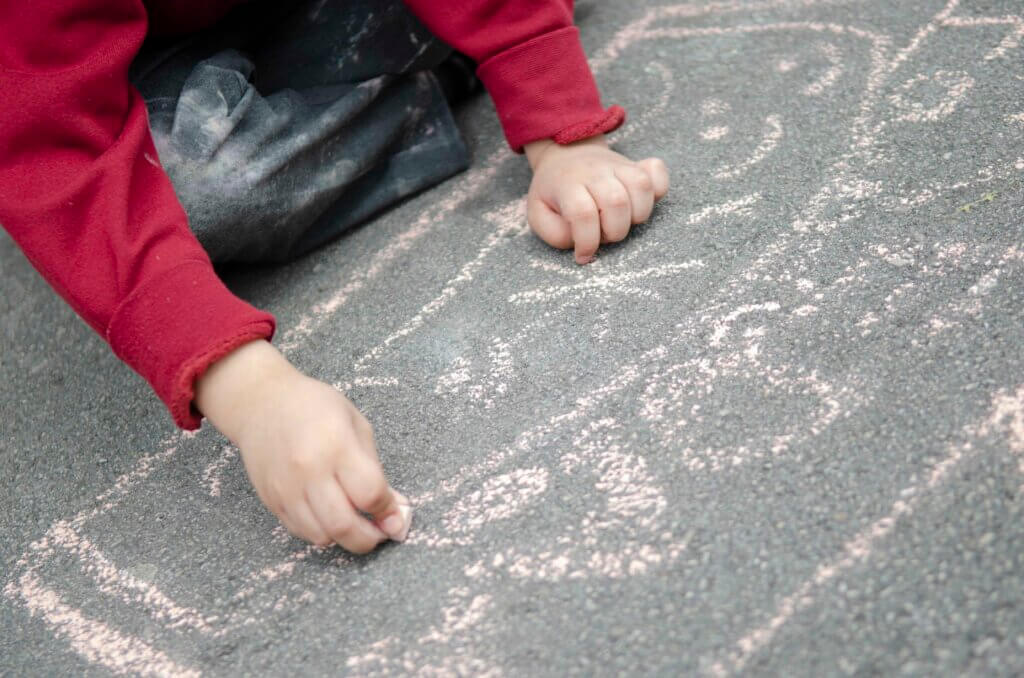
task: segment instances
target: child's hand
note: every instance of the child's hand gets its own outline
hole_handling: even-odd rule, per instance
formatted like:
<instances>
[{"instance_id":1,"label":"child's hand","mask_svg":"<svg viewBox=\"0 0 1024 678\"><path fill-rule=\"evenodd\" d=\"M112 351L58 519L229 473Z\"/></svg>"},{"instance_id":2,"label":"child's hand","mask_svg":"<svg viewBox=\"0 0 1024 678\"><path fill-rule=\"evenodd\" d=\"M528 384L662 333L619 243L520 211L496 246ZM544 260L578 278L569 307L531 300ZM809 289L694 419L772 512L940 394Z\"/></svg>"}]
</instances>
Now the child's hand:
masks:
<instances>
[{"instance_id":1,"label":"child's hand","mask_svg":"<svg viewBox=\"0 0 1024 678\"><path fill-rule=\"evenodd\" d=\"M333 542L352 552L367 553L389 537L402 540L407 530L407 501L389 487L379 463L371 426L347 398L330 386L301 374L269 343L261 340L246 344L212 365L196 383L196 404L215 426L239 447L250 479L260 499L293 534L323 547ZM372 521L359 513L372 515Z\"/></svg>"},{"instance_id":2,"label":"child's hand","mask_svg":"<svg viewBox=\"0 0 1024 678\"><path fill-rule=\"evenodd\" d=\"M669 182L667 168L660 159L652 158L634 162L610 149L603 134L561 147L549 139L526 144L525 150L534 174L527 198L527 217L532 230L549 245L561 249L575 248L576 263L585 264L591 261L601 243L620 241L627 236L632 225L646 221L652 212L654 203L667 193Z\"/></svg>"}]
</instances>

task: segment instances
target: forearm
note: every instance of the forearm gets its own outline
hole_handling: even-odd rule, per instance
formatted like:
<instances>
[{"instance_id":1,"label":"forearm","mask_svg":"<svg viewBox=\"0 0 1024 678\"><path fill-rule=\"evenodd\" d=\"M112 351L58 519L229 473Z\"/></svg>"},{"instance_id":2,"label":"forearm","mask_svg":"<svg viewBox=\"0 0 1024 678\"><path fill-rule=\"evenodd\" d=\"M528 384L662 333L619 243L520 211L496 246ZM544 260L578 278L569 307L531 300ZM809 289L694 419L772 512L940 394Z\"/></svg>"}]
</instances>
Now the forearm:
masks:
<instances>
[{"instance_id":1,"label":"forearm","mask_svg":"<svg viewBox=\"0 0 1024 678\"><path fill-rule=\"evenodd\" d=\"M208 257L189 228L187 218L160 163L150 134L145 104L128 80L128 69L146 34L146 11L140 0L57 0L32 5L0 2L0 25L5 28L0 55L0 221L44 278L126 363L142 375L167 406L179 427L195 429L200 423L190 406L195 375L242 343L274 334L274 319L234 296L218 278Z\"/></svg>"},{"instance_id":2,"label":"forearm","mask_svg":"<svg viewBox=\"0 0 1024 678\"><path fill-rule=\"evenodd\" d=\"M538 139L551 138L560 143L567 143L613 130L624 122L626 112L617 106L604 108L572 17L573 0L525 0L514 2L502 0L404 0L410 8L441 39L478 63L477 73L491 96L510 147L518 152L528 143Z\"/></svg>"}]
</instances>

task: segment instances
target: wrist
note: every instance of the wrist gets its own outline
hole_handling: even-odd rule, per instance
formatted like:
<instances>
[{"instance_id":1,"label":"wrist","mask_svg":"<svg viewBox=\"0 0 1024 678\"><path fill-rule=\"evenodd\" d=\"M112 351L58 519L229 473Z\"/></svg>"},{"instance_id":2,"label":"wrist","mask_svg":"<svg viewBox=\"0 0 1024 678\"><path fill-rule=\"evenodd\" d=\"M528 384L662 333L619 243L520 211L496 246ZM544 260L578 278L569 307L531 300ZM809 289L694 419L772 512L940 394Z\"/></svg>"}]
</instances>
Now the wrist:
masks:
<instances>
[{"instance_id":1,"label":"wrist","mask_svg":"<svg viewBox=\"0 0 1024 678\"><path fill-rule=\"evenodd\" d=\"M246 421L263 399L262 391L268 387L275 388L282 380L294 375L297 371L277 349L267 341L261 339L244 344L211 365L195 382L195 405L212 424L231 441L236 443L247 426Z\"/></svg>"},{"instance_id":2,"label":"wrist","mask_svg":"<svg viewBox=\"0 0 1024 678\"><path fill-rule=\"evenodd\" d=\"M552 154L557 154L562 150L595 145L608 148L608 141L603 133L568 144L560 145L552 139L542 139L527 143L523 146L524 152L532 169L536 170L542 158Z\"/></svg>"}]
</instances>

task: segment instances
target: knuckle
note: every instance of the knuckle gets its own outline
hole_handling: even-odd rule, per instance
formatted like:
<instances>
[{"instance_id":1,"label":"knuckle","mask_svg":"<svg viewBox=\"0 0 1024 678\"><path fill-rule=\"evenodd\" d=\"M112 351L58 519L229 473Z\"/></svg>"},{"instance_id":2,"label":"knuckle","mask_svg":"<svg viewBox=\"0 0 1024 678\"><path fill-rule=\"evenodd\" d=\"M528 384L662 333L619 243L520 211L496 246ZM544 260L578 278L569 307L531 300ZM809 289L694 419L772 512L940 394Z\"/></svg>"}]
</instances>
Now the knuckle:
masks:
<instances>
[{"instance_id":1,"label":"knuckle","mask_svg":"<svg viewBox=\"0 0 1024 678\"><path fill-rule=\"evenodd\" d=\"M382 478L373 480L367 489L367 494L365 498L365 503L368 511L375 512L384 509L389 505L391 496L388 485Z\"/></svg>"},{"instance_id":2,"label":"knuckle","mask_svg":"<svg viewBox=\"0 0 1024 678\"><path fill-rule=\"evenodd\" d=\"M378 508L386 506L391 495L389 486L379 465L366 461L366 462L339 472L339 477L343 475L347 481L343 484L352 503L361 510L371 512Z\"/></svg>"},{"instance_id":3,"label":"knuckle","mask_svg":"<svg viewBox=\"0 0 1024 678\"><path fill-rule=\"evenodd\" d=\"M288 457L288 466L290 470L296 473L304 475L308 474L316 470L320 464L321 456L319 450L307 446L292 451Z\"/></svg>"},{"instance_id":4,"label":"knuckle","mask_svg":"<svg viewBox=\"0 0 1024 678\"><path fill-rule=\"evenodd\" d=\"M608 207L618 210L627 207L629 204L629 199L627 194L624 189L619 188L617 189L612 189L607 192L605 201Z\"/></svg>"},{"instance_id":5,"label":"knuckle","mask_svg":"<svg viewBox=\"0 0 1024 678\"><path fill-rule=\"evenodd\" d=\"M342 543L349 540L352 536L355 528L354 524L351 518L345 517L341 517L335 519L328 527L327 533L335 542Z\"/></svg>"},{"instance_id":6,"label":"knuckle","mask_svg":"<svg viewBox=\"0 0 1024 678\"><path fill-rule=\"evenodd\" d=\"M586 203L578 202L572 202L567 205L565 212L565 218L572 223L575 223L591 219L596 215L596 211L594 207Z\"/></svg>"},{"instance_id":7,"label":"knuckle","mask_svg":"<svg viewBox=\"0 0 1024 678\"><path fill-rule=\"evenodd\" d=\"M577 224L588 223L594 220L596 216L596 212L592 210L583 210L579 211L571 211L566 217L570 224Z\"/></svg>"},{"instance_id":8,"label":"knuckle","mask_svg":"<svg viewBox=\"0 0 1024 678\"><path fill-rule=\"evenodd\" d=\"M648 172L641 170L637 170L633 172L632 171L629 179L636 189L646 192L653 190L654 183L652 177Z\"/></svg>"}]
</instances>

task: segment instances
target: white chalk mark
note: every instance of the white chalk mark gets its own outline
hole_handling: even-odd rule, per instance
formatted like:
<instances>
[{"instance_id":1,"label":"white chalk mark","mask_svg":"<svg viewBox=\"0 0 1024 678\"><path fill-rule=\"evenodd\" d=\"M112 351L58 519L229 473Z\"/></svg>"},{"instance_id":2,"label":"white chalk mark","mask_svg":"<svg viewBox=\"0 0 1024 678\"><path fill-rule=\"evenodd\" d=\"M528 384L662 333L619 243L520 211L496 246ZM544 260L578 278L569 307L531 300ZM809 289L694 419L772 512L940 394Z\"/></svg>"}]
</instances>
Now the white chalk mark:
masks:
<instances>
[{"instance_id":1,"label":"white chalk mark","mask_svg":"<svg viewBox=\"0 0 1024 678\"><path fill-rule=\"evenodd\" d=\"M721 167L712 174L718 180L734 179L744 174L750 169L764 161L771 152L775 150L784 135L780 117L776 115L769 115L765 121L765 128L762 139L749 158L733 166L728 165Z\"/></svg>"},{"instance_id":2,"label":"white chalk mark","mask_svg":"<svg viewBox=\"0 0 1024 678\"><path fill-rule=\"evenodd\" d=\"M906 46L897 52L889 65L889 71L894 72L915 53L919 50L924 41L949 19L953 12L959 4L959 0L949 0L942 10L937 14L924 26L920 29Z\"/></svg>"},{"instance_id":3,"label":"white chalk mark","mask_svg":"<svg viewBox=\"0 0 1024 678\"><path fill-rule=\"evenodd\" d=\"M1018 19L1016 29L1003 38L998 45L989 52L983 59L990 60L1005 58L1010 51L1018 49L1024 39L1024 21Z\"/></svg>"},{"instance_id":4,"label":"white chalk mark","mask_svg":"<svg viewBox=\"0 0 1024 678\"><path fill-rule=\"evenodd\" d=\"M802 7L819 7L838 4L845 4L850 0L769 0L748 2L739 0L727 0L696 3L681 3L656 7L651 9L641 17L623 27L590 61L591 69L598 73L618 59L622 51L634 44L641 41L659 37L651 27L661 24L670 18L687 19L737 13L747 14L782 8L791 9Z\"/></svg>"},{"instance_id":5,"label":"white chalk mark","mask_svg":"<svg viewBox=\"0 0 1024 678\"><path fill-rule=\"evenodd\" d=\"M872 43L871 58L873 65L852 131L854 143L850 152L842 157L833 168L837 174L833 182L823 188L799 218L814 226L820 225L822 213L829 201L842 193L836 187L851 180L850 158L858 158L870 164L878 159L864 151L875 144L876 135L886 125L884 120L870 127L870 116L887 72L893 72L915 52L938 23L949 26L1021 25L1019 18L980 17L965 19L949 17L957 2L952 2L891 61L883 61L890 43L889 38L846 27L808 22L796 22L784 27L776 25L767 30L799 30L847 34L866 39ZM92 643L104 643L109 630L100 622L93 623L76 610L68 607L56 596L57 607L52 606L54 592L40 585L36 573L43 562L52 556L56 545L49 540L55 533L49 532L32 544L14 568L23 575L11 579L4 590L8 598L20 597L32 614L43 614L56 635L64 637L85 659L122 673L126 654L118 648L123 637L114 636L114 654L109 656L91 647ZM634 42L668 36L647 30L669 16L685 17L754 10L758 8L808 6L821 3L781 0L773 2L717 2L656 8L618 33L594 62L596 67L605 66L618 56L618 52ZM328 302L313 309L314 313L303 318L294 332L285 336L290 350L322 324L327 315L344 304L352 293L361 288L373 275L358 274L331 299L339 301L332 307ZM98 497L95 509L78 513L68 524L73 528L112 508L123 498L126 488L148 475L155 460L163 462L174 452L170 449L138 466L140 473L130 478L122 477L112 489ZM561 423L577 421L596 402L636 378L636 365L629 365L604 387L580 399L576 410L553 418L549 423L552 427ZM783 232L776 242L769 243L751 269L726 283L726 290L757 278L758 274L783 252L791 236ZM470 470L468 477L478 477L494 465L516 453L516 447L495 452L484 464ZM528 447L534 439L530 435L542 435L543 426L523 433L516 442ZM765 29L757 27L746 27L740 31L730 28L715 29L719 34L752 33ZM987 294L995 279L982 277L979 281L976 295ZM757 361L756 344L751 343L741 352L746 360ZM1016 437L1016 420L1012 413L1001 416L1000 427L1004 421ZM991 54L996 59L1014 46L1007 43L1009 36ZM697 36L700 30L675 28L676 37ZM172 674L181 667L159 664L163 659L161 654L156 660L159 670ZM384 265L408 247L400 247L389 257L373 259L375 263ZM404 233L414 239L423 235L415 227ZM458 487L466 478L459 477L447 485ZM275 570L276 574L266 582L291 571ZM1024 171L1024 157L1014 167ZM74 628L86 628L84 634L76 634ZM57 615L47 614L46 609L57 610ZM125 643L142 642L128 637ZM129 589L135 583L125 583ZM153 660L145 665L154 666Z\"/></svg>"},{"instance_id":6,"label":"white chalk mark","mask_svg":"<svg viewBox=\"0 0 1024 678\"><path fill-rule=\"evenodd\" d=\"M702 115L707 117L723 115L731 111L731 105L727 102L714 98L709 98L702 101L700 106Z\"/></svg>"},{"instance_id":7,"label":"white chalk mark","mask_svg":"<svg viewBox=\"0 0 1024 678\"><path fill-rule=\"evenodd\" d=\"M105 623L85 616L77 609L65 603L58 593L42 584L33 570L28 570L21 575L16 586L13 582L4 587L8 597L18 596L23 600L29 613L42 618L55 636L64 638L74 650L87 661L101 665L117 675L168 676L179 678L198 678L201 674L199 670L184 667L136 637L117 631Z\"/></svg>"},{"instance_id":8,"label":"white chalk mark","mask_svg":"<svg viewBox=\"0 0 1024 678\"><path fill-rule=\"evenodd\" d=\"M812 576L777 604L774 615L764 624L753 629L739 639L727 658L713 664L711 674L718 676L725 676L742 670L750 658L768 645L782 626L815 602L814 593L846 571L869 558L882 540L889 536L896 526L911 515L923 498L947 481L953 470L968 456L976 452L971 438L1000 424L1007 408L997 409L1006 394L1000 393L993 397L993 411L981 427L966 426L962 434L969 439L962 444L950 446L944 459L933 467L924 482L910 486L900 491L888 514L872 523L848 541L835 557L819 564Z\"/></svg>"},{"instance_id":9,"label":"white chalk mark","mask_svg":"<svg viewBox=\"0 0 1024 678\"><path fill-rule=\"evenodd\" d=\"M335 387L345 395L355 388L392 387L400 386L400 382L397 378L388 376L360 376L342 384L336 384Z\"/></svg>"},{"instance_id":10,"label":"white chalk mark","mask_svg":"<svg viewBox=\"0 0 1024 678\"><path fill-rule=\"evenodd\" d=\"M605 273L593 276L575 284L550 287L541 289L527 290L509 295L508 302L514 304L547 302L556 298L571 294L581 295L591 293L615 293L619 294L629 291L641 297L657 297L656 293L648 288L629 288L624 286L633 282L670 276L680 272L703 268L705 264L702 260L695 259L680 263L660 265L641 270L621 273Z\"/></svg>"},{"instance_id":11,"label":"white chalk mark","mask_svg":"<svg viewBox=\"0 0 1024 678\"><path fill-rule=\"evenodd\" d=\"M144 607L157 620L166 624L167 629L185 627L206 633L212 633L211 622L195 609L178 605L151 583L141 580L116 566L88 539L80 535L66 523L57 523L51 531L53 544L67 550L77 556L85 573L92 576L101 592L119 597L128 605Z\"/></svg>"},{"instance_id":12,"label":"white chalk mark","mask_svg":"<svg viewBox=\"0 0 1024 678\"><path fill-rule=\"evenodd\" d=\"M444 219L456 209L478 193L497 172L509 155L508 150L503 147L484 160L480 167L469 171L451 192L435 206L428 206L410 228L398 235L373 257L366 268L353 272L347 281L328 299L317 304L290 329L285 334L280 343L281 351L288 353L298 348L301 342L315 331L347 302L358 291L388 268L401 254L410 250L417 241L444 223Z\"/></svg>"},{"instance_id":13,"label":"white chalk mark","mask_svg":"<svg viewBox=\"0 0 1024 678\"><path fill-rule=\"evenodd\" d=\"M441 611L443 622L439 627L435 627L416 642L421 643L438 643L447 647L456 636L470 629L480 623L485 617L487 609L491 606L492 596L485 594L473 596L464 587L460 587L448 593L456 598L468 598L468 605L450 605Z\"/></svg>"},{"instance_id":14,"label":"white chalk mark","mask_svg":"<svg viewBox=\"0 0 1024 678\"><path fill-rule=\"evenodd\" d=\"M934 122L947 117L953 113L970 88L976 83L966 72L960 71L954 72L939 70L931 76L919 75L912 78L899 87L889 98L890 103L897 112L896 120L903 122ZM935 105L927 109L919 99L920 91L932 83L945 90L945 97Z\"/></svg>"},{"instance_id":15,"label":"white chalk mark","mask_svg":"<svg viewBox=\"0 0 1024 678\"><path fill-rule=\"evenodd\" d=\"M488 359L487 374L474 381L471 371L471 362L460 356L453 361L451 370L437 378L435 386L435 394L449 396L465 393L471 403L479 403L485 410L495 407L496 398L505 395L514 372L514 365L511 341L505 341L498 337L494 337L488 349Z\"/></svg>"},{"instance_id":16,"label":"white chalk mark","mask_svg":"<svg viewBox=\"0 0 1024 678\"><path fill-rule=\"evenodd\" d=\"M688 216L686 222L690 225L695 225L714 217L745 216L749 216L753 214L751 206L758 202L762 197L760 193L753 193L721 204L708 206Z\"/></svg>"},{"instance_id":17,"label":"white chalk mark","mask_svg":"<svg viewBox=\"0 0 1024 678\"><path fill-rule=\"evenodd\" d=\"M981 314L983 308L982 299L988 295L997 285L1000 278L1006 271L1011 264L1024 262L1024 249L1015 246L1011 246L1005 250L997 264L980 276L967 290L967 298L951 301L943 313L934 315L929 322L931 329L928 336L934 336L957 325L956 317L976 317Z\"/></svg>"},{"instance_id":18,"label":"white chalk mark","mask_svg":"<svg viewBox=\"0 0 1024 678\"><path fill-rule=\"evenodd\" d=\"M1013 453L1024 453L1024 384L1011 394L1001 390L993 400L993 406L991 416L982 427L980 431L982 435L987 435L997 430L1005 430L1008 435L1008 445ZM1020 462L1024 465L1024 457Z\"/></svg>"},{"instance_id":19,"label":"white chalk mark","mask_svg":"<svg viewBox=\"0 0 1024 678\"><path fill-rule=\"evenodd\" d=\"M763 303L742 305L713 323L714 328L709 341L711 347L715 347L719 346L730 330L732 325L737 318L749 314L757 312L774 312L780 309L779 303L775 302L767 302Z\"/></svg>"},{"instance_id":20,"label":"white chalk mark","mask_svg":"<svg viewBox=\"0 0 1024 678\"><path fill-rule=\"evenodd\" d=\"M1001 17L948 17L942 23L947 26L965 28L995 26L1011 26L1015 28L1001 40L998 45L988 52L984 57L985 62L1006 57L1010 51L1019 48L1024 37L1024 17L1012 15Z\"/></svg>"},{"instance_id":21,"label":"white chalk mark","mask_svg":"<svg viewBox=\"0 0 1024 678\"><path fill-rule=\"evenodd\" d=\"M202 477L208 492L211 497L220 497L221 474L222 470L228 466L237 455L237 452L234 447L229 445L223 448L218 458L212 462L204 469Z\"/></svg>"},{"instance_id":22,"label":"white chalk mark","mask_svg":"<svg viewBox=\"0 0 1024 678\"><path fill-rule=\"evenodd\" d=\"M722 126L713 126L704 130L700 133L700 137L706 141L714 141L719 140L728 135L730 130L728 126L720 125Z\"/></svg>"},{"instance_id":23,"label":"white chalk mark","mask_svg":"<svg viewBox=\"0 0 1024 678\"><path fill-rule=\"evenodd\" d=\"M675 91L675 83L676 79L673 72L663 64L655 61L648 64L644 70L656 72L661 82L660 92L657 97L641 111L639 117L627 125L612 133L610 140L613 144L619 144L625 140L648 127L652 122L661 118L668 108L672 95Z\"/></svg>"},{"instance_id":24,"label":"white chalk mark","mask_svg":"<svg viewBox=\"0 0 1024 678\"><path fill-rule=\"evenodd\" d=\"M981 429L981 435L987 435L997 432L1005 432L1010 451L1018 456L1018 472L1024 476L1024 384L1013 394L1002 391L995 397L992 415ZM1022 484L1022 491L1024 491L1024 484Z\"/></svg>"},{"instance_id":25,"label":"white chalk mark","mask_svg":"<svg viewBox=\"0 0 1024 678\"><path fill-rule=\"evenodd\" d=\"M393 343L399 339L410 334L423 325L426 319L441 310L456 294L460 288L471 282L493 250L508 239L508 235L521 235L528 232L525 217L524 204L522 200L516 200L485 216L485 219L494 223L496 227L489 235L475 257L462 266L458 274L447 283L440 293L423 307L417 314L398 330L391 334L379 345L368 352L355 363L354 370L358 371L365 369L374 361Z\"/></svg>"},{"instance_id":26,"label":"white chalk mark","mask_svg":"<svg viewBox=\"0 0 1024 678\"><path fill-rule=\"evenodd\" d=\"M819 45L819 49L825 57L829 64L829 68L816 80L808 85L803 90L803 94L807 96L820 96L837 83L843 72L843 67L840 52L836 45L829 43L824 43Z\"/></svg>"},{"instance_id":27,"label":"white chalk mark","mask_svg":"<svg viewBox=\"0 0 1024 678\"><path fill-rule=\"evenodd\" d=\"M452 495L467 482L484 476L498 469L503 463L528 451L560 427L582 421L585 416L606 399L622 390L642 376L641 365L646 367L665 356L667 349L663 344L643 353L638 361L621 366L604 385L576 399L576 407L569 411L552 416L548 421L521 433L511 445L492 451L482 460L469 469L463 469L449 480L443 482L437 490L426 492L410 498L415 505L425 504L442 495Z\"/></svg>"},{"instance_id":28,"label":"white chalk mark","mask_svg":"<svg viewBox=\"0 0 1024 678\"><path fill-rule=\"evenodd\" d=\"M560 466L563 474L576 477L588 471L595 475L594 488L605 499L602 507L586 512L578 525L571 526L562 534L526 553L522 547L510 547L492 561L491 568L504 570L514 577L554 581L596 576L613 579L644 574L650 567L672 563L685 549L687 543L675 539L672 534L659 532L658 525L668 504L656 480L647 470L643 457L626 452L620 424L610 417L590 423L575 439L572 450L562 456ZM625 542L618 541L614 550L602 550L606 534L629 535Z\"/></svg>"}]
</instances>

